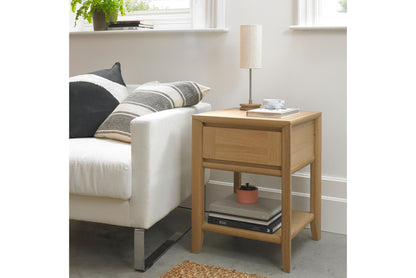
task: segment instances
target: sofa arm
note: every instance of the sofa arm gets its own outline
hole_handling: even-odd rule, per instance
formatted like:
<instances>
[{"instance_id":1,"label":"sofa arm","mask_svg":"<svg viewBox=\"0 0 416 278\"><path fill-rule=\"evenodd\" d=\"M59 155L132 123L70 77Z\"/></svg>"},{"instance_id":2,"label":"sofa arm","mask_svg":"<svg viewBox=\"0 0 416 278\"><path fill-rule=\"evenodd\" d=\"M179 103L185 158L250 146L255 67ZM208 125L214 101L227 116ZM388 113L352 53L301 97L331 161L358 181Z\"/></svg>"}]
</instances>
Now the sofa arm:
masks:
<instances>
[{"instance_id":1,"label":"sofa arm","mask_svg":"<svg viewBox=\"0 0 416 278\"><path fill-rule=\"evenodd\" d=\"M150 114L136 118L131 123L131 147L132 169L132 193L130 201L130 211L131 225L135 227L148 228L165 216L191 194L191 181L192 167L191 163L192 147L192 115L212 110L211 105L206 103L200 103L191 107L177 108Z\"/></svg>"}]
</instances>

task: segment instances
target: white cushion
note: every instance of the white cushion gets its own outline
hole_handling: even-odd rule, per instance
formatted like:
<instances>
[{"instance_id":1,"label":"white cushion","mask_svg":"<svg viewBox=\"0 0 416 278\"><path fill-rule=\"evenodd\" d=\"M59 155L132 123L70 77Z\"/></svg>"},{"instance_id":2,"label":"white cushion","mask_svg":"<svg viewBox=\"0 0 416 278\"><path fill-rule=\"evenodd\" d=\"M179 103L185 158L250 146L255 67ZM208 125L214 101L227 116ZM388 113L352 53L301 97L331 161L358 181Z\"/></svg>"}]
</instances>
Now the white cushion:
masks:
<instances>
[{"instance_id":1,"label":"white cushion","mask_svg":"<svg viewBox=\"0 0 416 278\"><path fill-rule=\"evenodd\" d=\"M141 85L142 84L126 84L127 89L129 94L133 92L137 87Z\"/></svg>"},{"instance_id":2,"label":"white cushion","mask_svg":"<svg viewBox=\"0 0 416 278\"><path fill-rule=\"evenodd\" d=\"M131 197L131 148L130 144L112 140L92 138L74 138L69 140L70 142L69 160L70 166L69 177L71 194L116 198L126 200Z\"/></svg>"}]
</instances>

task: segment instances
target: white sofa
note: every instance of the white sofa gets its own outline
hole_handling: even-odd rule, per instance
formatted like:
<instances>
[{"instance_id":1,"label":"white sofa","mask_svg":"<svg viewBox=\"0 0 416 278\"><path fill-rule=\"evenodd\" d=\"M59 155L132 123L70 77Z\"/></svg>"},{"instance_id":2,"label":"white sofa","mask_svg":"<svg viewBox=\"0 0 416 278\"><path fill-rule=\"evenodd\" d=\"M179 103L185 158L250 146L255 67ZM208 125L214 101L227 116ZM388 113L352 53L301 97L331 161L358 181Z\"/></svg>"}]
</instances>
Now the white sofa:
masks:
<instances>
[{"instance_id":1,"label":"white sofa","mask_svg":"<svg viewBox=\"0 0 416 278\"><path fill-rule=\"evenodd\" d=\"M131 122L131 144L113 140L93 138L80 138L70 139L69 161L70 165L70 219L103 223L134 228L135 240L135 269L144 271L148 267L144 253L144 232L174 209L191 194L191 151L192 115L211 110L211 105L203 102L191 107L172 109L150 114L136 118ZM139 85L128 85L129 92Z\"/></svg>"}]
</instances>

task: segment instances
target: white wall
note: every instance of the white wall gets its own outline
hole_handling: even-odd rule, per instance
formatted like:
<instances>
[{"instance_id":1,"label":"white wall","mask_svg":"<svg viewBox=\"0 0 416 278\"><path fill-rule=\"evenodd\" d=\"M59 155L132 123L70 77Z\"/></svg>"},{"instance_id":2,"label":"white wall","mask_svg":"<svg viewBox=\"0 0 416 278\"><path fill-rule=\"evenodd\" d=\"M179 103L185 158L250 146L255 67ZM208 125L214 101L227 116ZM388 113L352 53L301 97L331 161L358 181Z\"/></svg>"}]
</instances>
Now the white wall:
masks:
<instances>
[{"instance_id":1,"label":"white wall","mask_svg":"<svg viewBox=\"0 0 416 278\"><path fill-rule=\"evenodd\" d=\"M248 70L239 68L239 24L263 24L263 69L253 70L253 101L261 102L265 98L281 98L286 100L288 106L296 106L302 109L323 112L322 165L324 199L336 200L336 207L341 210L339 217L346 219L346 155L347 151L346 136L346 72L347 40L346 31L292 31L288 27L293 24L292 14L293 0L264 0L260 1L246 0L230 0L229 25L229 33L159 33L70 35L70 51L69 62L70 76L110 67L116 60L122 64L122 73L126 83L140 83L155 80L164 82L179 80L194 80L212 88L205 101L210 102L214 109L234 107L248 101ZM243 179L267 188L279 188L279 179L263 176L243 175ZM220 171L211 171L212 183L231 182L232 174ZM300 195L308 193L308 188L304 186L293 187ZM308 169L302 169L299 178L308 179ZM345 233L345 227L327 230ZM323 212L323 218L330 216ZM328 213L334 209L328 208Z\"/></svg>"}]
</instances>

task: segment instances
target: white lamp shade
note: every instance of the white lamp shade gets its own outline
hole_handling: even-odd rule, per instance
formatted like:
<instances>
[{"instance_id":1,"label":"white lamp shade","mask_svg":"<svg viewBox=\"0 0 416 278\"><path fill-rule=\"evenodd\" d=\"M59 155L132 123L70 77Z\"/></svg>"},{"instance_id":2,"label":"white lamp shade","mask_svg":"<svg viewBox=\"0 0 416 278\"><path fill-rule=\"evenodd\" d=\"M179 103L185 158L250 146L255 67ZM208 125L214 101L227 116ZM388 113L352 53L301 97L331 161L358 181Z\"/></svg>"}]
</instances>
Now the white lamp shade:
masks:
<instances>
[{"instance_id":1,"label":"white lamp shade","mask_svg":"<svg viewBox=\"0 0 416 278\"><path fill-rule=\"evenodd\" d=\"M262 68L262 25L240 25L240 68Z\"/></svg>"}]
</instances>

